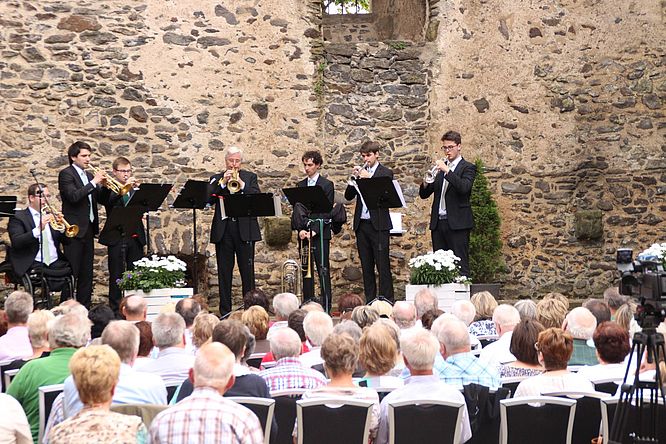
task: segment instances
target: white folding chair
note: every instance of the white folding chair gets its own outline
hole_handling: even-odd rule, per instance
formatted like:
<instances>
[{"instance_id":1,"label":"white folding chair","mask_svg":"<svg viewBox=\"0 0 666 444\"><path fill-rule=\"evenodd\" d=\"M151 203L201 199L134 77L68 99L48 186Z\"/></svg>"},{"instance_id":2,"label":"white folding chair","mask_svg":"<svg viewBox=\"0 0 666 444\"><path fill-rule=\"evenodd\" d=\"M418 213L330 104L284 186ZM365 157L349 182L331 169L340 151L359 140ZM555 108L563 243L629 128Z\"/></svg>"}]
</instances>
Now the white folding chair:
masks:
<instances>
[{"instance_id":1,"label":"white folding chair","mask_svg":"<svg viewBox=\"0 0 666 444\"><path fill-rule=\"evenodd\" d=\"M531 436L530 434L540 434L534 437L535 442L546 443L571 444L576 406L576 401L571 399L542 396L528 397L500 400L500 444L507 444L515 442L511 436L519 436L518 441L524 440L525 436ZM566 407L559 419L552 407ZM509 422L513 423L513 427L520 426L520 430L513 429L509 431ZM515 415L520 420L510 421L509 415ZM561 434L565 424L565 438L563 443Z\"/></svg>"},{"instance_id":2,"label":"white folding chair","mask_svg":"<svg viewBox=\"0 0 666 444\"><path fill-rule=\"evenodd\" d=\"M247 397L228 397L226 398L244 406L253 412L263 424L264 432L264 444L269 444L270 435L273 419L276 400L269 398Z\"/></svg>"},{"instance_id":3,"label":"white folding chair","mask_svg":"<svg viewBox=\"0 0 666 444\"><path fill-rule=\"evenodd\" d=\"M38 388L39 404L39 427L38 442L41 443L43 439L44 429L50 413L54 400L64 389L64 384L55 384L53 385L42 386Z\"/></svg>"},{"instance_id":4,"label":"white folding chair","mask_svg":"<svg viewBox=\"0 0 666 444\"><path fill-rule=\"evenodd\" d=\"M6 392L13 379L20 370L21 369L13 369L9 370L4 371L4 384L5 390Z\"/></svg>"},{"instance_id":5,"label":"white folding chair","mask_svg":"<svg viewBox=\"0 0 666 444\"><path fill-rule=\"evenodd\" d=\"M462 431L463 408L467 407L465 403L435 399L422 399L394 402L388 402L389 440L389 444L393 444L397 442L425 442L434 435L440 437L442 443L459 444ZM431 407L442 406L445 411L437 411L435 415L428 415L421 409ZM398 417L409 424L406 430L397 430L397 421ZM442 427L447 432L454 429L451 441L445 440L442 434ZM396 415L396 409L399 410L400 415ZM410 406L415 411L409 412Z\"/></svg>"},{"instance_id":6,"label":"white folding chair","mask_svg":"<svg viewBox=\"0 0 666 444\"><path fill-rule=\"evenodd\" d=\"M373 401L368 401L338 398L302 400L296 402L297 411L298 437L298 444L314 442L322 442L322 436L328 443L341 442L368 443L369 438L370 426L372 413ZM349 417L343 420L339 415L336 421L332 421L328 418L326 412L322 414L313 421L316 425L316 437L307 436L304 419L308 409L323 407L327 409L346 409L351 408L356 410L356 415L363 411L363 417L364 425L362 436L350 436L353 434L346 427L350 426ZM309 426L307 431L313 431L315 428ZM357 417L352 414L348 416L357 418Z\"/></svg>"}]
</instances>

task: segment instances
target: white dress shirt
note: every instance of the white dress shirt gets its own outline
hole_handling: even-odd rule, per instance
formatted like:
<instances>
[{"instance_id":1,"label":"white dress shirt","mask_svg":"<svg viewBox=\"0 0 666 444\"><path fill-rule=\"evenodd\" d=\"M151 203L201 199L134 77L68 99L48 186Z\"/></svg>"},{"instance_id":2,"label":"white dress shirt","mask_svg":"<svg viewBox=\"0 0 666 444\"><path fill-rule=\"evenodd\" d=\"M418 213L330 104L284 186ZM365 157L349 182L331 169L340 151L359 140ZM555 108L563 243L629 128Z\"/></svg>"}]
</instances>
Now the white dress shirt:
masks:
<instances>
[{"instance_id":1,"label":"white dress shirt","mask_svg":"<svg viewBox=\"0 0 666 444\"><path fill-rule=\"evenodd\" d=\"M32 231L33 237L39 240L41 233L44 232L44 249L48 248L50 261L46 264L49 265L58 258L58 254L50 228L47 224L45 231L40 230L40 213L31 207L28 207L33 219L35 226ZM39 249L35 258L35 261L43 263L42 256L42 250Z\"/></svg>"}]
</instances>

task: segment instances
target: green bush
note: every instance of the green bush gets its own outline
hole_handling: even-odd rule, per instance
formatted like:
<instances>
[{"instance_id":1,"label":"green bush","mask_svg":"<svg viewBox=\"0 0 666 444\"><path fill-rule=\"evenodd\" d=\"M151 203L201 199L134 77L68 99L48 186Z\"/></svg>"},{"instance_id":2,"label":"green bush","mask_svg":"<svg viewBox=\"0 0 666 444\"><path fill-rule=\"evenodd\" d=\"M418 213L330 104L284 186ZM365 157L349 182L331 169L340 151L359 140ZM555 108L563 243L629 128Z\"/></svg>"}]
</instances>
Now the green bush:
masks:
<instances>
[{"instance_id":1,"label":"green bush","mask_svg":"<svg viewBox=\"0 0 666 444\"><path fill-rule=\"evenodd\" d=\"M477 173L473 186L471 196L471 204L475 226L470 235L470 277L473 283L488 283L495 282L506 269L502 255L502 244L500 236L500 218L498 209L489 188L489 183L485 173L483 162L478 158L475 162Z\"/></svg>"}]
</instances>

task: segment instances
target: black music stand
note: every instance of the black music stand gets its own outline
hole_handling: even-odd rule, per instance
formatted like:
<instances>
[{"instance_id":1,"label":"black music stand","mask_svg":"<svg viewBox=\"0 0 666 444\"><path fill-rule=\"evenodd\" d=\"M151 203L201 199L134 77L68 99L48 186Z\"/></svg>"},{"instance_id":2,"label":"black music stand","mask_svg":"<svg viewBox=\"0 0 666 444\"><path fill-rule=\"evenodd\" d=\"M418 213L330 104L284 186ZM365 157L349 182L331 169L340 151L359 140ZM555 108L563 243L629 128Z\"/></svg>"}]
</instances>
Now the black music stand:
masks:
<instances>
[{"instance_id":1,"label":"black music stand","mask_svg":"<svg viewBox=\"0 0 666 444\"><path fill-rule=\"evenodd\" d=\"M127 239L136 233L138 224L144 211L142 207L135 205L136 206L120 207L114 208L107 219L104 227L99 236L99 242L105 245L111 245L123 240ZM124 252L125 244L123 241L122 253L124 258L125 250Z\"/></svg>"},{"instance_id":2,"label":"black music stand","mask_svg":"<svg viewBox=\"0 0 666 444\"><path fill-rule=\"evenodd\" d=\"M403 203L393 183L393 179L389 177L373 177L371 178L360 178L356 180L358 190L368 210L379 210L403 207ZM379 216L378 221L379 227L377 240L379 253L377 263L379 269L381 269L382 247L379 236L381 231L383 231L383 218ZM378 294L381 287L381 274L378 272ZM383 297L384 295L377 294L378 297ZM389 235L389 243L390 241L390 233Z\"/></svg>"},{"instance_id":3,"label":"black music stand","mask_svg":"<svg viewBox=\"0 0 666 444\"><path fill-rule=\"evenodd\" d=\"M143 207L142 213L146 212L146 233L147 255L151 255L150 238L150 211L157 211L164 201L172 187L172 184L141 184L138 189L131 195L130 199L126 205L126 207Z\"/></svg>"},{"instance_id":4,"label":"black music stand","mask_svg":"<svg viewBox=\"0 0 666 444\"><path fill-rule=\"evenodd\" d=\"M5 217L12 217L15 215L17 200L17 196L0 196L0 218Z\"/></svg>"},{"instance_id":5,"label":"black music stand","mask_svg":"<svg viewBox=\"0 0 666 444\"><path fill-rule=\"evenodd\" d=\"M192 209L193 243L193 284L194 294L198 294L198 283L197 258L198 254L197 233L196 210L205 208L209 198L208 187L209 183L206 181L188 180L183 187L172 205L172 208L181 209Z\"/></svg>"}]
</instances>

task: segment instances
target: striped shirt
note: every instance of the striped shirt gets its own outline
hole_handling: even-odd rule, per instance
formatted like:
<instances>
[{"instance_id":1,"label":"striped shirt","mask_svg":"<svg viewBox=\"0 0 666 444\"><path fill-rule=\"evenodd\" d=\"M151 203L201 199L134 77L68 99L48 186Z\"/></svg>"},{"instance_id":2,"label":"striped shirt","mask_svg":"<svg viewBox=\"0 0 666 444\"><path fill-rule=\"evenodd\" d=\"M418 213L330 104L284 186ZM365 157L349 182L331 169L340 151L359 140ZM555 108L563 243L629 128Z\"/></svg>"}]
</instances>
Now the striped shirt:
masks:
<instances>
[{"instance_id":1,"label":"striped shirt","mask_svg":"<svg viewBox=\"0 0 666 444\"><path fill-rule=\"evenodd\" d=\"M467 384L474 383L488 387L491 389L497 389L501 384L498 372L496 366L484 362L475 357L470 351L466 353L457 353L445 359L444 365L439 368L435 369L440 379L446 383L453 385L460 389Z\"/></svg>"},{"instance_id":2,"label":"striped shirt","mask_svg":"<svg viewBox=\"0 0 666 444\"><path fill-rule=\"evenodd\" d=\"M150 430L151 442L155 444L163 443L168 444L185 444L191 442L237 444L263 444L263 431L257 417L248 409L230 400L226 399L213 388L204 387L195 389L192 394L187 398L157 415L151 424Z\"/></svg>"},{"instance_id":3,"label":"striped shirt","mask_svg":"<svg viewBox=\"0 0 666 444\"><path fill-rule=\"evenodd\" d=\"M303 366L298 357L286 357L278 360L276 366L259 372L259 374L266 382L270 391L293 389L314 389L322 386L326 384L326 379L323 374L315 370Z\"/></svg>"}]
</instances>

